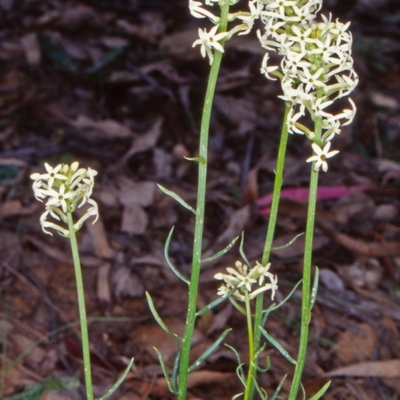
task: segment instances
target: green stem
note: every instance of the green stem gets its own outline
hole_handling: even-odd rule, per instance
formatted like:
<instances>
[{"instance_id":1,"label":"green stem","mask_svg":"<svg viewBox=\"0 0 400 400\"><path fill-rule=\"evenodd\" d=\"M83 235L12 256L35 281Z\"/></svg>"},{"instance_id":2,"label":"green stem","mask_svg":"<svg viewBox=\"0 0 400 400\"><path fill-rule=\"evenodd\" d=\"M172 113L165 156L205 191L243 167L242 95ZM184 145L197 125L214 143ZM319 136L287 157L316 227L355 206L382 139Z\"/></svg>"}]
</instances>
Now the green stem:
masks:
<instances>
[{"instance_id":1,"label":"green stem","mask_svg":"<svg viewBox=\"0 0 400 400\"><path fill-rule=\"evenodd\" d=\"M253 377L255 373L255 367L254 360L255 356L254 347L254 342L252 322L252 316L251 312L249 295L247 291L245 292L246 300L246 309L247 327L248 331L249 349L249 368L248 372L246 385L244 397L244 400L250 400L252 394L250 389L252 386Z\"/></svg>"},{"instance_id":2,"label":"green stem","mask_svg":"<svg viewBox=\"0 0 400 400\"><path fill-rule=\"evenodd\" d=\"M77 242L73 224L72 213L67 213L71 247L73 258L75 273L79 311L83 358L85 382L87 400L93 400L93 394L91 373L90 354L87 319L86 314L86 310L84 294L84 290L80 260Z\"/></svg>"},{"instance_id":3,"label":"green stem","mask_svg":"<svg viewBox=\"0 0 400 400\"><path fill-rule=\"evenodd\" d=\"M178 399L183 400L186 398L188 374L190 351L196 316L196 309L202 253L202 244L205 208L207 169L209 129L210 123L211 113L216 85L222 58L222 52L215 51L213 63L210 72L203 110L200 133L199 146L199 160L198 183L195 226L194 233L193 255L188 297L188 307L184 335L182 339L182 348L179 369L179 392ZM226 1L221 11L221 18L219 32L226 32L227 28L227 17L229 9L229 2ZM223 45L224 40L220 42Z\"/></svg>"},{"instance_id":4,"label":"green stem","mask_svg":"<svg viewBox=\"0 0 400 400\"><path fill-rule=\"evenodd\" d=\"M275 230L278 212L281 189L283 182L283 176L285 157L287 145L288 137L287 120L288 114L291 108L291 102L285 102L285 110L279 146L273 192L273 196L270 214L261 264L266 265L269 261ZM256 302L254 324L254 345L257 353L260 347L261 333L260 329L262 318L264 293L260 293L256 298ZM250 391L250 399L252 398L254 391L253 378L250 382L250 387L245 389ZM253 362L254 366L258 365L258 361L256 358ZM255 378L256 371L255 369L253 376Z\"/></svg>"},{"instance_id":5,"label":"green stem","mask_svg":"<svg viewBox=\"0 0 400 400\"><path fill-rule=\"evenodd\" d=\"M311 275L312 253L315 219L317 192L319 171L314 170L314 162L311 169L308 207L305 240L304 258L303 265L302 292L302 303L301 326L299 349L298 353L297 362L291 387L288 400L296 400L306 359L308 343L309 325L311 318L310 299L311 301ZM318 117L315 122L315 142L319 143L321 139L322 119Z\"/></svg>"}]
</instances>

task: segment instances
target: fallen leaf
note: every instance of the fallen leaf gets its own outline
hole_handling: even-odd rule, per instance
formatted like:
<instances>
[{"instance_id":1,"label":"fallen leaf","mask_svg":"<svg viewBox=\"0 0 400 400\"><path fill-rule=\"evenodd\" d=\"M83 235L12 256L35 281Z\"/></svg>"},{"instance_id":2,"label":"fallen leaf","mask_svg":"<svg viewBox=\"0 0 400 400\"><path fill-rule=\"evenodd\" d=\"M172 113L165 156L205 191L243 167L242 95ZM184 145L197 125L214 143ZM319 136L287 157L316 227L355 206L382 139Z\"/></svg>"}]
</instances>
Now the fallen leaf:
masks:
<instances>
[{"instance_id":1,"label":"fallen leaf","mask_svg":"<svg viewBox=\"0 0 400 400\"><path fill-rule=\"evenodd\" d=\"M129 158L138 153L146 151L155 147L159 138L161 134L161 128L163 120L162 118L158 118L155 122L146 133L139 135L134 139L131 147L123 157L122 159L122 163L126 163L129 159Z\"/></svg>"},{"instance_id":2,"label":"fallen leaf","mask_svg":"<svg viewBox=\"0 0 400 400\"><path fill-rule=\"evenodd\" d=\"M336 369L323 375L329 377L349 376L354 377L369 377L392 378L400 378L400 359L391 359L393 360L373 361L368 361L350 365Z\"/></svg>"},{"instance_id":3,"label":"fallen leaf","mask_svg":"<svg viewBox=\"0 0 400 400\"><path fill-rule=\"evenodd\" d=\"M336 352L337 356L341 361L346 364L357 361L363 361L371 358L372 354L377 342L377 335L374 329L368 323L361 323L349 326L351 328L340 333L335 345Z\"/></svg>"},{"instance_id":4,"label":"fallen leaf","mask_svg":"<svg viewBox=\"0 0 400 400\"><path fill-rule=\"evenodd\" d=\"M29 65L36 65L40 64L41 58L41 52L38 39L36 32L32 32L25 35L21 37L21 45L24 51L25 56L26 60Z\"/></svg>"},{"instance_id":5,"label":"fallen leaf","mask_svg":"<svg viewBox=\"0 0 400 400\"><path fill-rule=\"evenodd\" d=\"M83 115L79 115L75 121L72 121L72 124L77 128L86 129L90 129L90 131L93 135L93 139L97 136L101 137L105 135L110 138L132 138L133 134L130 128L114 120L108 119L107 120L95 121L87 116Z\"/></svg>"},{"instance_id":6,"label":"fallen leaf","mask_svg":"<svg viewBox=\"0 0 400 400\"><path fill-rule=\"evenodd\" d=\"M229 222L227 227L219 236L216 241L216 243L221 244L227 244L233 240L237 236L241 234L244 228L250 217L250 206L246 205L233 213L229 218Z\"/></svg>"}]
</instances>

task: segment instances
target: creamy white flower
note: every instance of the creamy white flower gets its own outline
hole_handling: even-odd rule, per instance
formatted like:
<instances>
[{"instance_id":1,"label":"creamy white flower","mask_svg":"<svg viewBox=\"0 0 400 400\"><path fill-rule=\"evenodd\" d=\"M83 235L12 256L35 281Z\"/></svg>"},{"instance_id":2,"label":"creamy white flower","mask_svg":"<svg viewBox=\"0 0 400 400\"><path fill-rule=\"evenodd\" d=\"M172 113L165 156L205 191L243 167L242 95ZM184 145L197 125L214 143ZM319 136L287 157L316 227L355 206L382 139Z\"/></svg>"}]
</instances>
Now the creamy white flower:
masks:
<instances>
[{"instance_id":1,"label":"creamy white flower","mask_svg":"<svg viewBox=\"0 0 400 400\"><path fill-rule=\"evenodd\" d=\"M220 19L220 18L216 16L212 13L206 9L205 10L202 6L204 5L200 2L195 0L189 0L189 8L191 15L195 17L200 19L208 17L211 21L215 24L219 23Z\"/></svg>"},{"instance_id":2,"label":"creamy white flower","mask_svg":"<svg viewBox=\"0 0 400 400\"><path fill-rule=\"evenodd\" d=\"M277 66L267 66L267 63L269 58L269 54L267 53L266 53L263 59L261 69L261 73L263 73L268 79L272 80L276 80L276 78L270 76L269 73L273 72L279 69L279 67Z\"/></svg>"},{"instance_id":3,"label":"creamy white flower","mask_svg":"<svg viewBox=\"0 0 400 400\"><path fill-rule=\"evenodd\" d=\"M217 273L214 277L218 280L223 280L225 283L219 287L217 293L219 296L226 297L229 293L233 291L233 295L238 299L242 301L246 301L246 298L253 299L260 293L269 290L271 290L273 298L277 289L277 277L272 274L269 271L271 264L269 263L264 266L258 262L254 266L249 269L248 267L239 261L235 262L236 269L229 267L226 269L228 273ZM264 283L266 277L269 281L268 283ZM257 285L257 288L253 290L253 286Z\"/></svg>"},{"instance_id":4,"label":"creamy white flower","mask_svg":"<svg viewBox=\"0 0 400 400\"><path fill-rule=\"evenodd\" d=\"M79 220L74 226L74 231L78 230L86 219L92 216L95 217L93 224L98 218L98 209L97 204L94 200L90 199L93 189L94 183L94 177L98 172L91 169L79 168L79 163L75 162L70 165L61 164L54 168L45 163L47 174L32 174L30 178L34 180L33 187L35 197L40 201L46 200L46 210L39 219L44 233L52 234L45 228L50 228L55 230L63 236L69 236L69 231L65 227L47 220L50 217L65 224L69 223L67 215L73 212L87 202L90 206ZM77 205L80 200L82 200L81 204Z\"/></svg>"},{"instance_id":5,"label":"creamy white flower","mask_svg":"<svg viewBox=\"0 0 400 400\"><path fill-rule=\"evenodd\" d=\"M214 49L223 53L225 48L218 42L228 36L228 33L226 32L217 33L220 25L216 25L208 32L204 29L199 28L199 38L193 43L192 47L195 47L197 45L201 45L201 53L204 59L207 55L210 61L210 65L212 64L214 56L213 55L213 49Z\"/></svg>"},{"instance_id":6,"label":"creamy white flower","mask_svg":"<svg viewBox=\"0 0 400 400\"><path fill-rule=\"evenodd\" d=\"M319 68L316 72L312 73L309 68L304 68L299 75L300 80L304 83L305 83L305 92L309 92L313 89L317 88L318 87L324 87L325 83L321 80L320 79L321 75L325 72L323 68Z\"/></svg>"},{"instance_id":7,"label":"creamy white flower","mask_svg":"<svg viewBox=\"0 0 400 400\"><path fill-rule=\"evenodd\" d=\"M306 162L315 162L314 167L314 168L317 172L322 166L322 168L325 173L328 169L327 159L330 158L339 153L339 151L335 150L329 152L331 146L331 142L330 141L325 144L325 145L323 149L315 143L311 144L314 151L315 155L314 155L306 160Z\"/></svg>"}]
</instances>

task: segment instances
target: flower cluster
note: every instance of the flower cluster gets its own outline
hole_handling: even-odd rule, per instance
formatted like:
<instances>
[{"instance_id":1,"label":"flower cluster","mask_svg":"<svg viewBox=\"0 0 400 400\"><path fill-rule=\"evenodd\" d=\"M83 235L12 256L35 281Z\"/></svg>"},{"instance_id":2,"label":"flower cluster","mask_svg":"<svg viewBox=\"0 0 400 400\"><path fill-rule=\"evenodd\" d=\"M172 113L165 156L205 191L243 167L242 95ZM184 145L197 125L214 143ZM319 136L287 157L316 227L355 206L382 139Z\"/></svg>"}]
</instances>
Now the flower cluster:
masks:
<instances>
[{"instance_id":1,"label":"flower cluster","mask_svg":"<svg viewBox=\"0 0 400 400\"><path fill-rule=\"evenodd\" d=\"M253 27L254 21L260 17L261 2L249 1L250 11L242 12L242 11L231 14L228 15L228 21L231 22L237 19L242 22L228 32L221 32L217 33L219 29L220 18L211 12L206 6L211 7L215 5L220 6L224 5L225 1L229 1L230 6L235 4L240 0L205 0L201 1L193 0L189 0L189 9L192 16L199 19L208 18L215 26L208 31L205 29L199 29L199 38L194 42L192 47L199 45L201 46L201 53L203 57L207 56L211 66L214 58L213 51L217 50L223 53L224 51L223 47L220 42L221 40L228 39L238 32L243 35L249 33Z\"/></svg>"},{"instance_id":2,"label":"flower cluster","mask_svg":"<svg viewBox=\"0 0 400 400\"><path fill-rule=\"evenodd\" d=\"M262 47L269 51L276 52L283 57L280 65L270 65L270 57L268 53L263 57L261 72L269 79L280 79L283 92L282 99L293 104L287 119L287 125L289 133L305 134L313 144L314 155L306 161L314 163L314 169L328 171L327 159L337 154L339 151L330 151L330 141L341 132L341 127L350 124L355 116L356 110L354 102L349 98L350 108L334 113L329 110L334 101L350 94L358 84L358 77L353 68L353 60L351 55L352 35L348 32L349 22L345 24L321 14L322 22L317 22L316 17L322 6L322 0L248 0L249 11L239 11L228 15L228 22L237 20L241 22L227 32L219 32L220 18L211 12L209 7L222 5L227 1L234 5L239 0L189 0L189 8L192 15L197 18L208 18L215 25L210 31L199 29L199 37L192 46L201 45L201 53L203 57L208 57L211 65L213 61L213 51L224 52L221 41L228 39L235 33L241 35L249 33L253 27L255 20L260 19L265 28L265 33L257 32ZM322 135L315 136L314 128L307 127L308 122L306 114L310 116L314 124L318 118L322 126Z\"/></svg>"},{"instance_id":3,"label":"flower cluster","mask_svg":"<svg viewBox=\"0 0 400 400\"><path fill-rule=\"evenodd\" d=\"M277 283L277 276L275 276L269 272L270 263L264 266L258 262L250 269L240 261L236 261L235 265L236 269L229 267L226 269L228 274L218 273L213 277L218 280L223 280L224 282L218 290L218 295L225 297L234 289L233 295L239 300L244 301L247 299L253 299L260 293L271 289L271 299L273 299L278 288ZM269 279L269 283L265 283L265 278ZM256 289L253 289L253 285L255 285Z\"/></svg>"},{"instance_id":4,"label":"flower cluster","mask_svg":"<svg viewBox=\"0 0 400 400\"><path fill-rule=\"evenodd\" d=\"M265 34L257 33L261 43L265 49L277 52L283 57L279 67L269 65L269 53L264 56L261 71L268 79L280 78L283 91L282 99L293 104L287 120L289 133L305 134L313 143L314 156L310 157L306 162L313 162L316 170L322 168L325 172L328 168L326 159L335 155L339 151L330 151L330 141L341 132L341 126L350 124L355 116L356 108L354 102L349 98L351 107L335 114L327 110L335 100L351 94L358 82L358 78L353 68L353 60L351 56L352 36L347 30L351 23L344 24L322 15L322 22L315 22L316 14L321 8L322 0L252 0L257 4L262 4L260 18L265 27ZM319 117L322 124L322 134L320 138L315 137L314 129L308 128L304 119L307 111L314 123Z\"/></svg>"},{"instance_id":5,"label":"flower cluster","mask_svg":"<svg viewBox=\"0 0 400 400\"><path fill-rule=\"evenodd\" d=\"M93 224L98 220L98 207L96 202L90 198L93 190L94 182L94 177L98 174L95 170L83 168L79 168L79 163L75 162L70 165L64 164L60 164L54 168L45 162L46 174L34 173L29 177L34 180L33 189L36 199L40 201L46 200L46 210L41 216L40 221L43 231L48 234L53 235L45 228L52 228L62 235L67 237L70 235L69 230L53 222L47 220L49 216L68 225L68 214L72 213L86 203L90 205L86 212L73 226L75 231L79 230L85 220L91 216L95 217Z\"/></svg>"}]
</instances>

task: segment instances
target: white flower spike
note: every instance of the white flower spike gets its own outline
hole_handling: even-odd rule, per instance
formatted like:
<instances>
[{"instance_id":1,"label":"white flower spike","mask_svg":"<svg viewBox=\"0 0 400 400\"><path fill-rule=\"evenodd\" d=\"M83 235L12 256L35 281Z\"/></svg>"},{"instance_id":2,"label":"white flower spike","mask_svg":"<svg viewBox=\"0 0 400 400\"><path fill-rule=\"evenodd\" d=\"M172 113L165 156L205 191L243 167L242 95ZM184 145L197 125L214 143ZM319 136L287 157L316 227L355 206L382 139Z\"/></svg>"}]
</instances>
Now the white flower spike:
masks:
<instances>
[{"instance_id":1,"label":"white flower spike","mask_svg":"<svg viewBox=\"0 0 400 400\"><path fill-rule=\"evenodd\" d=\"M45 233L52 235L46 228L50 228L56 230L60 235L67 236L70 234L68 229L53 222L47 221L48 216L67 225L68 223L68 215L87 202L90 206L81 218L74 225L75 232L80 229L84 221L91 216L95 216L93 223L97 221L98 217L98 207L96 202L90 198L93 190L94 182L94 178L98 173L91 169L79 168L79 163L75 162L70 165L64 164L60 164L53 169L47 162L45 166L47 173L43 174L35 173L30 176L33 181L33 189L35 196L41 202L47 198L46 205L46 210L40 218L41 227ZM79 205L76 204L81 201Z\"/></svg>"}]
</instances>

